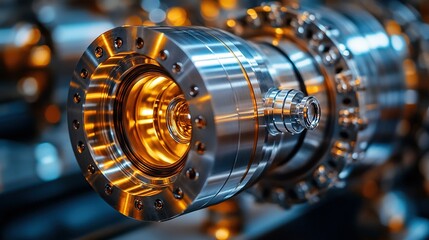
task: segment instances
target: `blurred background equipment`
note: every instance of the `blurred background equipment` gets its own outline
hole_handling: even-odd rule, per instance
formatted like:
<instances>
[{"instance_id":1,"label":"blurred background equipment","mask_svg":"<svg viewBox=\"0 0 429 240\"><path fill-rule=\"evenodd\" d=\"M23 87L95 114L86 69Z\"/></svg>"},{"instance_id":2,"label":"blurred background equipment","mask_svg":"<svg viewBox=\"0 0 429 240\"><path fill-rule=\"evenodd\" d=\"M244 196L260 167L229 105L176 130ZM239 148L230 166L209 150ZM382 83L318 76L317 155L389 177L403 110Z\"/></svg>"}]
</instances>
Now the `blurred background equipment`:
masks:
<instances>
[{"instance_id":1,"label":"blurred background equipment","mask_svg":"<svg viewBox=\"0 0 429 240\"><path fill-rule=\"evenodd\" d=\"M218 239L425 239L429 237L429 23L429 3L424 0L356 0L347 2L334 0L273 2L236 0L171 1L167 0L86 1L78 0L22 0L0 2L0 226L0 239L99 238L133 239L137 238ZM113 111L133 114L138 122L160 117L157 125L142 125L127 133L120 132L133 127L126 116L112 117L113 125L107 131L122 137L116 145L136 173L143 172L143 180L112 176L116 169L101 160L104 140L86 135L83 130L98 134L97 118L87 114L91 107L98 113L97 101L110 101L101 93L106 76L117 77L128 68L132 70L121 79L130 84L119 85L122 104L111 102ZM126 217L118 212L138 219L165 220L187 212L182 216L162 223L142 222ZM305 113L286 115L288 105L293 111L304 99ZM149 181L151 185L150 197L137 188ZM159 107L165 114L155 115L152 106L160 101ZM153 98L167 86L165 93L153 102L141 100ZM89 181L102 197L92 190L82 175L81 168ZM77 86L89 88L75 96ZM185 28L193 26L215 27L225 31L206 28ZM134 112L143 107L147 112L141 116ZM100 35L109 30L104 36L112 35L105 43ZM67 97L72 77L73 81L71 95ZM280 104L285 99L292 99L289 105ZM175 28L147 28L159 25ZM137 191L125 198L131 188ZM101 174L106 180L94 181ZM229 80L237 84L221 85ZM165 161L164 154L175 161ZM68 127L73 135L70 144ZM140 138L143 129L149 133ZM84 85L91 78L92 85Z\"/></svg>"}]
</instances>

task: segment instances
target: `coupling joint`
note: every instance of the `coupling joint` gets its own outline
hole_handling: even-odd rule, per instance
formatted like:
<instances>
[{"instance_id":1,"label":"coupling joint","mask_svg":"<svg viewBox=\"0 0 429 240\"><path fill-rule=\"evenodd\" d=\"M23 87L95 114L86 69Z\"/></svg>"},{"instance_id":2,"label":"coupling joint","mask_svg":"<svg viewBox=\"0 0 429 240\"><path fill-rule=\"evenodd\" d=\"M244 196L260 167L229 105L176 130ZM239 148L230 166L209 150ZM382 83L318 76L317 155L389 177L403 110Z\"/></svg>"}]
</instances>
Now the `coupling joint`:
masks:
<instances>
[{"instance_id":1,"label":"coupling joint","mask_svg":"<svg viewBox=\"0 0 429 240\"><path fill-rule=\"evenodd\" d=\"M304 131L304 129L313 130L318 126L320 120L321 112L319 101L313 96L309 96L305 97L301 91L295 90L281 90L275 89L268 92L265 100L265 104L268 118L267 125L270 133L274 135L276 134L283 133L298 134Z\"/></svg>"}]
</instances>

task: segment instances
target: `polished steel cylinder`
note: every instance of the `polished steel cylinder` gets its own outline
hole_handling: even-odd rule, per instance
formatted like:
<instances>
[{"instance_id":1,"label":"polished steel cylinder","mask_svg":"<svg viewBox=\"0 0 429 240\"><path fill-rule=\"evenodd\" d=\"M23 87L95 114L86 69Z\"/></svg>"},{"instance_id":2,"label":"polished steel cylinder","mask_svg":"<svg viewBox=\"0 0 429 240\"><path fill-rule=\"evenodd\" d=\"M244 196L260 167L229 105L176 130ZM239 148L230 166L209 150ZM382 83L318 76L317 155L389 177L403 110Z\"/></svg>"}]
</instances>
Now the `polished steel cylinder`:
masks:
<instances>
[{"instance_id":1,"label":"polished steel cylinder","mask_svg":"<svg viewBox=\"0 0 429 240\"><path fill-rule=\"evenodd\" d=\"M247 11L245 16L227 21L230 32L202 27L158 27L126 26L113 29L101 35L86 50L76 67L68 96L68 114L70 137L77 159L88 182L106 201L123 214L140 220L161 221L223 201L253 186L253 192L262 199L286 205L306 200L315 200L320 193L333 186L343 178L354 162L369 164L386 159L392 151L396 128L400 122L406 88L402 64L403 56L393 47L388 34L372 15L360 9L340 12L324 8L308 9L296 7L285 7L277 3L270 3Z\"/></svg>"},{"instance_id":2,"label":"polished steel cylinder","mask_svg":"<svg viewBox=\"0 0 429 240\"><path fill-rule=\"evenodd\" d=\"M315 97L306 97L298 90L291 90L282 98L279 84L273 80L266 62L267 56L255 46L231 34L218 30L205 28L135 27L121 27L107 32L98 38L86 51L78 65L70 88L69 115L71 137L80 164L92 186L110 203L126 215L145 220L165 220L179 214L223 201L255 182L271 163L273 150L263 149L286 141L281 133L299 133L306 129L314 129L319 123L321 111L320 105ZM268 106L266 100L275 91L280 91L274 98L280 101L280 106ZM272 135L265 126L272 123L286 128ZM272 50L272 56L281 55L278 51ZM266 116L268 112L272 112L271 119Z\"/></svg>"}]
</instances>

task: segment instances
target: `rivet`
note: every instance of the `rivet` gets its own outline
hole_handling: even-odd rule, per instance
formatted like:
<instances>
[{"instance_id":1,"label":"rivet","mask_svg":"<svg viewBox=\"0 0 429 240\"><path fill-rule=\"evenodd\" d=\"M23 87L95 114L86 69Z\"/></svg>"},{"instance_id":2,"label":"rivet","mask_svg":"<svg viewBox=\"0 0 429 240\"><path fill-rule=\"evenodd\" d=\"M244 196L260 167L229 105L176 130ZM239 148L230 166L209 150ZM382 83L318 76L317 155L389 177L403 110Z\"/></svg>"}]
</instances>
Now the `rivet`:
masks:
<instances>
[{"instance_id":1,"label":"rivet","mask_svg":"<svg viewBox=\"0 0 429 240\"><path fill-rule=\"evenodd\" d=\"M143 208L143 202L141 200L137 199L136 199L134 203L134 207L138 210L141 211Z\"/></svg>"},{"instance_id":2,"label":"rivet","mask_svg":"<svg viewBox=\"0 0 429 240\"><path fill-rule=\"evenodd\" d=\"M199 90L198 86L194 85L193 84L190 88L189 96L190 95L192 97L194 97L198 95L199 91Z\"/></svg>"},{"instance_id":3,"label":"rivet","mask_svg":"<svg viewBox=\"0 0 429 240\"><path fill-rule=\"evenodd\" d=\"M103 56L103 49L102 48L98 46L97 48L96 46L95 53L94 51L96 58L99 58Z\"/></svg>"},{"instance_id":4,"label":"rivet","mask_svg":"<svg viewBox=\"0 0 429 240\"><path fill-rule=\"evenodd\" d=\"M83 142L81 141L79 141L77 145L77 150L80 154L81 153L85 150L85 146Z\"/></svg>"},{"instance_id":5,"label":"rivet","mask_svg":"<svg viewBox=\"0 0 429 240\"><path fill-rule=\"evenodd\" d=\"M199 116L197 117L196 117L194 121L197 127L201 129L205 128L207 124L205 118L203 116Z\"/></svg>"},{"instance_id":6,"label":"rivet","mask_svg":"<svg viewBox=\"0 0 429 240\"><path fill-rule=\"evenodd\" d=\"M191 180L196 180L198 178L198 174L193 168L189 168L186 172L186 176Z\"/></svg>"},{"instance_id":7,"label":"rivet","mask_svg":"<svg viewBox=\"0 0 429 240\"><path fill-rule=\"evenodd\" d=\"M74 129L76 130L79 129L80 125L79 121L75 120L73 120L72 124Z\"/></svg>"},{"instance_id":8,"label":"rivet","mask_svg":"<svg viewBox=\"0 0 429 240\"><path fill-rule=\"evenodd\" d=\"M182 71L182 67L183 67L182 63L178 62L174 64L173 63L172 71L175 73L180 73Z\"/></svg>"},{"instance_id":9,"label":"rivet","mask_svg":"<svg viewBox=\"0 0 429 240\"><path fill-rule=\"evenodd\" d=\"M181 188L179 188L179 187L175 189L173 193L174 197L177 199L183 199L184 194Z\"/></svg>"},{"instance_id":10,"label":"rivet","mask_svg":"<svg viewBox=\"0 0 429 240\"><path fill-rule=\"evenodd\" d=\"M159 53L159 58L163 61L165 61L169 56L169 51L164 49L165 50L161 50Z\"/></svg>"},{"instance_id":11,"label":"rivet","mask_svg":"<svg viewBox=\"0 0 429 240\"><path fill-rule=\"evenodd\" d=\"M94 174L96 170L94 166L95 165L89 164L87 168L87 170L90 174Z\"/></svg>"},{"instance_id":12,"label":"rivet","mask_svg":"<svg viewBox=\"0 0 429 240\"><path fill-rule=\"evenodd\" d=\"M80 73L80 77L84 79L86 79L88 76L88 71L86 69L82 69Z\"/></svg>"},{"instance_id":13,"label":"rivet","mask_svg":"<svg viewBox=\"0 0 429 240\"><path fill-rule=\"evenodd\" d=\"M106 184L105 187L104 192L105 190L106 195L111 195L113 190L111 185L110 184Z\"/></svg>"},{"instance_id":14,"label":"rivet","mask_svg":"<svg viewBox=\"0 0 429 240\"><path fill-rule=\"evenodd\" d=\"M196 150L198 154L204 154L204 153L206 149L206 147L204 143L197 141L195 145L196 145Z\"/></svg>"},{"instance_id":15,"label":"rivet","mask_svg":"<svg viewBox=\"0 0 429 240\"><path fill-rule=\"evenodd\" d=\"M120 49L123 44L123 40L121 38L117 37L114 42L114 44L115 48Z\"/></svg>"},{"instance_id":16,"label":"rivet","mask_svg":"<svg viewBox=\"0 0 429 240\"><path fill-rule=\"evenodd\" d=\"M164 204L162 200L158 199L156 199L154 203L154 206L156 210L161 210L163 208Z\"/></svg>"},{"instance_id":17,"label":"rivet","mask_svg":"<svg viewBox=\"0 0 429 240\"><path fill-rule=\"evenodd\" d=\"M73 97L73 101L76 103L80 103L81 99L81 97L79 93L75 93Z\"/></svg>"},{"instance_id":18,"label":"rivet","mask_svg":"<svg viewBox=\"0 0 429 240\"><path fill-rule=\"evenodd\" d=\"M139 37L139 38L136 39L136 47L139 49L143 48L144 44L144 40L143 39Z\"/></svg>"}]
</instances>

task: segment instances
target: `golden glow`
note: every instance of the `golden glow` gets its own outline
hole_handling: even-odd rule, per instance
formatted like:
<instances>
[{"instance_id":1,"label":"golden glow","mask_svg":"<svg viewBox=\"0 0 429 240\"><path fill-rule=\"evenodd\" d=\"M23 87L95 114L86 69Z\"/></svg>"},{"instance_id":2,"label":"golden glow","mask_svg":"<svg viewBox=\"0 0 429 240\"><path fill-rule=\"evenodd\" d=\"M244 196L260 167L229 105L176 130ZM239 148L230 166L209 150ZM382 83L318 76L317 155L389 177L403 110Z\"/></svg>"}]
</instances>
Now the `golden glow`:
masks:
<instances>
[{"instance_id":1,"label":"golden glow","mask_svg":"<svg viewBox=\"0 0 429 240\"><path fill-rule=\"evenodd\" d=\"M369 181L365 181L362 188L362 193L364 197L369 198L375 198L377 195L379 191L379 189L377 183L373 180L367 180Z\"/></svg>"},{"instance_id":2,"label":"golden glow","mask_svg":"<svg viewBox=\"0 0 429 240\"><path fill-rule=\"evenodd\" d=\"M252 19L257 19L258 16L256 11L253 9L249 9L248 8L247 13Z\"/></svg>"},{"instance_id":3,"label":"golden glow","mask_svg":"<svg viewBox=\"0 0 429 240\"><path fill-rule=\"evenodd\" d=\"M219 7L215 1L211 0L203 0L200 8L203 18L207 20L214 20L219 14Z\"/></svg>"},{"instance_id":4,"label":"golden glow","mask_svg":"<svg viewBox=\"0 0 429 240\"><path fill-rule=\"evenodd\" d=\"M141 17L136 15L132 15L132 16L127 17L125 21L125 25L143 25L143 21Z\"/></svg>"},{"instance_id":5,"label":"golden glow","mask_svg":"<svg viewBox=\"0 0 429 240\"><path fill-rule=\"evenodd\" d=\"M219 0L219 3L221 7L222 8L226 10L230 10L234 9L237 5L237 0Z\"/></svg>"},{"instance_id":6,"label":"golden glow","mask_svg":"<svg viewBox=\"0 0 429 240\"><path fill-rule=\"evenodd\" d=\"M401 27L397 22L393 20L390 20L386 22L385 25L386 32L390 35L398 35L402 33Z\"/></svg>"},{"instance_id":7,"label":"golden glow","mask_svg":"<svg viewBox=\"0 0 429 240\"><path fill-rule=\"evenodd\" d=\"M230 237L230 233L229 229L228 229L224 227L222 227L218 228L215 232L215 238L219 240L225 240L229 238Z\"/></svg>"},{"instance_id":8,"label":"golden glow","mask_svg":"<svg viewBox=\"0 0 429 240\"><path fill-rule=\"evenodd\" d=\"M22 23L18 23L16 26L15 46L19 47L35 45L39 42L41 38L41 34L40 30L36 26L29 24Z\"/></svg>"},{"instance_id":9,"label":"golden glow","mask_svg":"<svg viewBox=\"0 0 429 240\"><path fill-rule=\"evenodd\" d=\"M389 219L388 226L390 231L393 232L399 232L404 229L404 219L400 216L393 216Z\"/></svg>"},{"instance_id":10,"label":"golden glow","mask_svg":"<svg viewBox=\"0 0 429 240\"><path fill-rule=\"evenodd\" d=\"M173 7L167 10L167 22L169 25L176 26L182 26L186 25L188 17L185 9L180 7Z\"/></svg>"},{"instance_id":11,"label":"golden glow","mask_svg":"<svg viewBox=\"0 0 429 240\"><path fill-rule=\"evenodd\" d=\"M165 39L164 33L160 33L152 42L151 50L148 55L149 56L153 56L151 57L156 58L157 55L158 57L159 52L163 49L166 43L167 39L166 37Z\"/></svg>"},{"instance_id":12,"label":"golden glow","mask_svg":"<svg viewBox=\"0 0 429 240\"><path fill-rule=\"evenodd\" d=\"M30 57L29 62L30 60L30 65L38 67L42 67L46 66L50 63L51 59L51 52L50 48L46 45L42 45L42 46L33 47L30 53Z\"/></svg>"},{"instance_id":13,"label":"golden glow","mask_svg":"<svg viewBox=\"0 0 429 240\"><path fill-rule=\"evenodd\" d=\"M271 7L269 6L263 6L263 10L266 12L270 12L271 11Z\"/></svg>"},{"instance_id":14,"label":"golden glow","mask_svg":"<svg viewBox=\"0 0 429 240\"><path fill-rule=\"evenodd\" d=\"M230 20L227 20L226 25L231 28L236 26L236 21L232 19L228 19Z\"/></svg>"},{"instance_id":15,"label":"golden glow","mask_svg":"<svg viewBox=\"0 0 429 240\"><path fill-rule=\"evenodd\" d=\"M56 105L50 104L45 110L44 114L45 118L48 123L54 124L58 123L61 119L61 112L58 106Z\"/></svg>"},{"instance_id":16,"label":"golden glow","mask_svg":"<svg viewBox=\"0 0 429 240\"><path fill-rule=\"evenodd\" d=\"M418 82L419 78L416 65L415 65L414 61L410 59L406 59L405 61L404 59L403 66L405 71L406 79L406 83L408 88L412 88L414 89L418 88Z\"/></svg>"},{"instance_id":17,"label":"golden glow","mask_svg":"<svg viewBox=\"0 0 429 240\"><path fill-rule=\"evenodd\" d=\"M137 162L137 166L147 174L160 175L152 172L157 171L164 171L171 175L175 173L181 167L181 163L188 151L192 132L191 118L188 105L180 89L172 79L156 71L140 75L127 92L122 105L122 121L123 131L130 149Z\"/></svg>"},{"instance_id":18,"label":"golden glow","mask_svg":"<svg viewBox=\"0 0 429 240\"><path fill-rule=\"evenodd\" d=\"M34 28L33 27L31 31L30 38L28 40L28 44L36 44L40 41L41 37L41 33L39 29L35 27Z\"/></svg>"},{"instance_id":19,"label":"golden glow","mask_svg":"<svg viewBox=\"0 0 429 240\"><path fill-rule=\"evenodd\" d=\"M155 23L149 20L145 20L145 22L144 20L142 25L145 26L155 26Z\"/></svg>"},{"instance_id":20,"label":"golden glow","mask_svg":"<svg viewBox=\"0 0 429 240\"><path fill-rule=\"evenodd\" d=\"M277 46L279 45L279 40L277 39L273 39L272 41L272 45Z\"/></svg>"},{"instance_id":21,"label":"golden glow","mask_svg":"<svg viewBox=\"0 0 429 240\"><path fill-rule=\"evenodd\" d=\"M323 86L315 85L311 85L313 86L308 86L307 90L308 94L313 94L320 93L318 92L324 91Z\"/></svg>"},{"instance_id":22,"label":"golden glow","mask_svg":"<svg viewBox=\"0 0 429 240\"><path fill-rule=\"evenodd\" d=\"M114 55L114 51L113 47L110 43L111 39L110 39L104 34L99 37L101 38L104 43L104 45L102 49L103 49L103 55L109 54L108 55L108 56L112 56Z\"/></svg>"}]
</instances>

